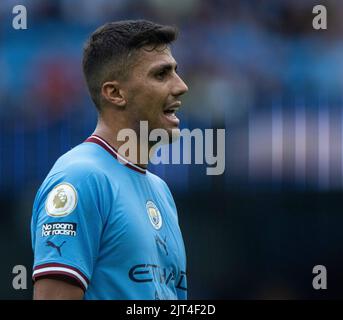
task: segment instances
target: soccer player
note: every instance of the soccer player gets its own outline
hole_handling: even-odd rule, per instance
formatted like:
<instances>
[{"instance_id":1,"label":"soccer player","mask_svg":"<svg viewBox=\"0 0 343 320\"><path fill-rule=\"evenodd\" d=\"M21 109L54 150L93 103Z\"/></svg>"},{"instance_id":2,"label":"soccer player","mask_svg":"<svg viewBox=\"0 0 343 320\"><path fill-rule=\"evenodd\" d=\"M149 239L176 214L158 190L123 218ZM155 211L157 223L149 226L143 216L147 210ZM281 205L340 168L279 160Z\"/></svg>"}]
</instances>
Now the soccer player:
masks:
<instances>
[{"instance_id":1,"label":"soccer player","mask_svg":"<svg viewBox=\"0 0 343 320\"><path fill-rule=\"evenodd\" d=\"M139 135L140 121L147 121L150 129L165 129L170 136L178 129L179 119L174 115L181 104L179 97L189 89L176 72L177 64L171 53L169 44L176 39L176 28L143 20L108 23L96 30L91 36L84 49L83 60L83 70L90 94L98 112L98 122L94 132L88 139L59 158L38 190L34 203L31 228L34 257L33 275L34 285L34 299L187 299L186 260L184 244L178 222L177 210L172 196L165 182L148 171L145 161L132 161L117 151L124 142L117 138L121 129L131 129Z\"/></svg>"}]
</instances>

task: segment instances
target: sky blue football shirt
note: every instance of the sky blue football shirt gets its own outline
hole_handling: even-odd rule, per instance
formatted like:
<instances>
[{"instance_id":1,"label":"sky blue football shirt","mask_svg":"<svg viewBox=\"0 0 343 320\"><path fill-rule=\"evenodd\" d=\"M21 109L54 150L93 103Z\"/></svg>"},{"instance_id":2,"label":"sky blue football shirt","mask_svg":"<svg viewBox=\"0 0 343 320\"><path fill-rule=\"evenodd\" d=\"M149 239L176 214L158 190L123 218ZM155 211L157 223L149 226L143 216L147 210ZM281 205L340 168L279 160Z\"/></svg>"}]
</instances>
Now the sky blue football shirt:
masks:
<instances>
[{"instance_id":1,"label":"sky blue football shirt","mask_svg":"<svg viewBox=\"0 0 343 320\"><path fill-rule=\"evenodd\" d=\"M119 153L100 137L94 135L58 159L38 191L34 202L31 229L34 256L33 281L48 275L62 275L70 278L84 289L86 299L187 299L186 256L181 232L179 227L176 207L172 196L165 182L150 172L123 159L118 162Z\"/></svg>"}]
</instances>

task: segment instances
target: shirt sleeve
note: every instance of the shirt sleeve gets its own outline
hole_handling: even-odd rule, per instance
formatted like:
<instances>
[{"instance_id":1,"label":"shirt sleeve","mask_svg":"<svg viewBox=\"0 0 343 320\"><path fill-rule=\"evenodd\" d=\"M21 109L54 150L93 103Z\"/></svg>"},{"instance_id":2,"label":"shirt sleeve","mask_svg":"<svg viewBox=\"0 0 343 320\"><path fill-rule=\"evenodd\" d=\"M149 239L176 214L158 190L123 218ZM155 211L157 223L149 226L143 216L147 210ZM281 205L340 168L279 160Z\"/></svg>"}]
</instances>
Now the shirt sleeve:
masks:
<instances>
[{"instance_id":1,"label":"shirt sleeve","mask_svg":"<svg viewBox=\"0 0 343 320\"><path fill-rule=\"evenodd\" d=\"M101 183L96 175L88 173L80 167L74 167L54 175L45 181L38 192L35 200L31 225L32 242L34 254L33 281L43 277L56 275L66 277L74 281L85 291L87 288L92 275L95 262L98 256L101 236L104 223L104 217L102 212L101 195L99 188Z\"/></svg>"}]
</instances>

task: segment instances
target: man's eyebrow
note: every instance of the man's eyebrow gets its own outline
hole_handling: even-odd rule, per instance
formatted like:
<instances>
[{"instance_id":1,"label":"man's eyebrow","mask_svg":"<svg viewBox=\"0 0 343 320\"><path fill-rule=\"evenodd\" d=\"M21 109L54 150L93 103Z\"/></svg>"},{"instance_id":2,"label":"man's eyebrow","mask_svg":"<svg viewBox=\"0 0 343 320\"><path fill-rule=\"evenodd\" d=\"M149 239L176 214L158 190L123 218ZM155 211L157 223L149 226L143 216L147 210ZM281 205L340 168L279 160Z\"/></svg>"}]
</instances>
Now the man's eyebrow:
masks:
<instances>
[{"instance_id":1,"label":"man's eyebrow","mask_svg":"<svg viewBox=\"0 0 343 320\"><path fill-rule=\"evenodd\" d=\"M177 69L177 63L164 63L157 65L153 67L152 67L151 71L153 72L159 70L173 70L175 67L175 72Z\"/></svg>"}]
</instances>

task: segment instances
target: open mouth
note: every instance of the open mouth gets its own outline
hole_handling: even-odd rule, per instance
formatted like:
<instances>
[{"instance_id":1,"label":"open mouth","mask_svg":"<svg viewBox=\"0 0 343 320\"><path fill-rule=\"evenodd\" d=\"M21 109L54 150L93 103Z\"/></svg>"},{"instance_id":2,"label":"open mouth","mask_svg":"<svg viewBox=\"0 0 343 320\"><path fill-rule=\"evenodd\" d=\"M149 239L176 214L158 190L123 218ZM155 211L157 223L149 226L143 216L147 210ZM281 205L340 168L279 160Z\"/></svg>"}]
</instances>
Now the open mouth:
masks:
<instances>
[{"instance_id":1,"label":"open mouth","mask_svg":"<svg viewBox=\"0 0 343 320\"><path fill-rule=\"evenodd\" d=\"M168 106L164 109L164 114L169 117L176 117L176 113L180 107L181 106L181 102L179 101L177 101L173 103Z\"/></svg>"},{"instance_id":2,"label":"open mouth","mask_svg":"<svg viewBox=\"0 0 343 320\"><path fill-rule=\"evenodd\" d=\"M176 111L178 110L168 109L170 110L165 110L164 113L164 115L168 116L166 117L176 118Z\"/></svg>"},{"instance_id":3,"label":"open mouth","mask_svg":"<svg viewBox=\"0 0 343 320\"><path fill-rule=\"evenodd\" d=\"M176 113L180 107L181 106L181 102L180 101L176 101L165 108L163 112L166 119L172 124L176 126L179 125L179 120L176 115Z\"/></svg>"}]
</instances>

